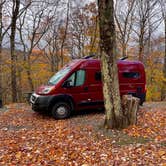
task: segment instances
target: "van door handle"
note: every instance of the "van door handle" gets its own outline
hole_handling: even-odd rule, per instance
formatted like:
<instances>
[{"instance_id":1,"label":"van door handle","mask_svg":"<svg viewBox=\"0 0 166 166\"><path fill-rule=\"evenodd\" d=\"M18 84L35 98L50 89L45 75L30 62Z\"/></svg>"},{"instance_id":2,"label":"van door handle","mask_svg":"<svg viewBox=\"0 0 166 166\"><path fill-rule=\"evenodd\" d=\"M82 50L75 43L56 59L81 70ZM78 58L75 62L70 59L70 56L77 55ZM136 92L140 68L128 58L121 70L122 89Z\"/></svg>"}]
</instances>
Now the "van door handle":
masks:
<instances>
[{"instance_id":1,"label":"van door handle","mask_svg":"<svg viewBox=\"0 0 166 166\"><path fill-rule=\"evenodd\" d=\"M88 87L84 87L84 91L88 91Z\"/></svg>"}]
</instances>

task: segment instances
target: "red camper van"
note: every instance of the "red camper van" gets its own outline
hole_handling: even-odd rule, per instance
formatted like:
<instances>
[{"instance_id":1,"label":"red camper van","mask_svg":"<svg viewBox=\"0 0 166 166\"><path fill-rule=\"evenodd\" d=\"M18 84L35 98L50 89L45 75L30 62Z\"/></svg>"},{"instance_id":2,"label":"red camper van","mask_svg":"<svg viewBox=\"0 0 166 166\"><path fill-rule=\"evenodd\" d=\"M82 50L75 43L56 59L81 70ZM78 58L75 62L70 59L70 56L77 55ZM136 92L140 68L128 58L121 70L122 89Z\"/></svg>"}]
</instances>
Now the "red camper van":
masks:
<instances>
[{"instance_id":1,"label":"red camper van","mask_svg":"<svg viewBox=\"0 0 166 166\"><path fill-rule=\"evenodd\" d=\"M73 60L72 62L65 66L52 77L50 79L47 85L40 86L31 96L30 101L33 110L38 112L43 111L50 111L53 117L57 119L61 119L69 117L73 110L89 109L102 108L104 107L102 87L101 72L101 65L100 60L92 59L80 59L78 60ZM140 105L145 101L146 91L145 87L146 83L144 66L141 62L137 61L120 60L117 62L118 68L119 80L120 88L120 92L121 96L125 94L131 94L136 97L140 98Z\"/></svg>"}]
</instances>

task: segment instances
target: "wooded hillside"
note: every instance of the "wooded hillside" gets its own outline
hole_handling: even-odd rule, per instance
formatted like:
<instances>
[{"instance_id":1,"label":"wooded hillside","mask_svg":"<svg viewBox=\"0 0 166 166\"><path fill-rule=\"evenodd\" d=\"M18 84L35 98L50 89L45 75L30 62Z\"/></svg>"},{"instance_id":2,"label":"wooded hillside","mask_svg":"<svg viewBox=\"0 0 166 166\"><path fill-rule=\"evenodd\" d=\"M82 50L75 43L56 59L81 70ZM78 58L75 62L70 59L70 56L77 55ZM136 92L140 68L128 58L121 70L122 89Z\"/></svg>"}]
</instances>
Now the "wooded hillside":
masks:
<instances>
[{"instance_id":1,"label":"wooded hillside","mask_svg":"<svg viewBox=\"0 0 166 166\"><path fill-rule=\"evenodd\" d=\"M0 84L0 95L4 103L15 102L19 101L20 102L24 101L24 93L31 92L41 84L46 83L49 77L52 75L66 63L71 60L76 58L80 58L86 55L95 54L99 57L99 32L97 4L93 1L86 3L79 4L76 0L71 1L67 0L55 1L50 0L46 2L45 1L37 2L32 0L28 1L12 0L2 0L0 4ZM115 6L115 19L117 47L118 47L117 52L118 57L123 57L127 56L131 59L141 60L145 64L147 79L147 100L164 100L165 97L166 67L165 35L166 31L165 27L166 23L166 4L165 0L129 0L117 0Z\"/></svg>"}]
</instances>

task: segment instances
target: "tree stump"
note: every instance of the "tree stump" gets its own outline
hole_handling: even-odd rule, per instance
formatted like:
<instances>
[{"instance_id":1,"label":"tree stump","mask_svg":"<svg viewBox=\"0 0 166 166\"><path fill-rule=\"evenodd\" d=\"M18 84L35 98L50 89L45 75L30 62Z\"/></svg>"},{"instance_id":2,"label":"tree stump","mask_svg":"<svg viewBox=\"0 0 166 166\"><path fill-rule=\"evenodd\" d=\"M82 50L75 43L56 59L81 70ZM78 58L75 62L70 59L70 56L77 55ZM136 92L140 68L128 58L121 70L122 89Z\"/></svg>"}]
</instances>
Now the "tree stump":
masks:
<instances>
[{"instance_id":1,"label":"tree stump","mask_svg":"<svg viewBox=\"0 0 166 166\"><path fill-rule=\"evenodd\" d=\"M137 112L139 108L140 99L136 97L134 97L131 95L123 95L122 100L122 104L123 120L123 128L124 128L130 125L135 125L137 122Z\"/></svg>"}]
</instances>

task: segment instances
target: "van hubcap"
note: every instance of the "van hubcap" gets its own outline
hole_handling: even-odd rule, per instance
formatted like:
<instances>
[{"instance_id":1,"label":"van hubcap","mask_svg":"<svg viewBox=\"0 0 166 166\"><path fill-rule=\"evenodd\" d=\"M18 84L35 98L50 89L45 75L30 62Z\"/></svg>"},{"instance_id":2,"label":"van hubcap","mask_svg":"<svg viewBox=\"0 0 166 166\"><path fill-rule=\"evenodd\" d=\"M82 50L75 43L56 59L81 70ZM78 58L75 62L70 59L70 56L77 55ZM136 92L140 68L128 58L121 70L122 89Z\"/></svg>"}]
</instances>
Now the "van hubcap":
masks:
<instances>
[{"instance_id":1,"label":"van hubcap","mask_svg":"<svg viewBox=\"0 0 166 166\"><path fill-rule=\"evenodd\" d=\"M66 108L63 106L59 106L61 107L57 108L57 113L60 115L64 115L66 112Z\"/></svg>"}]
</instances>

